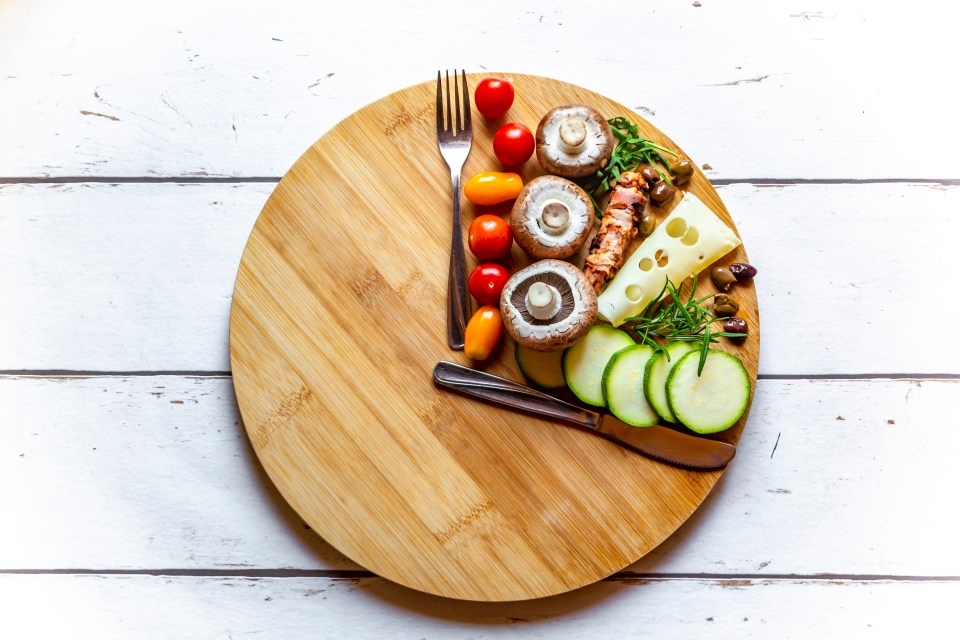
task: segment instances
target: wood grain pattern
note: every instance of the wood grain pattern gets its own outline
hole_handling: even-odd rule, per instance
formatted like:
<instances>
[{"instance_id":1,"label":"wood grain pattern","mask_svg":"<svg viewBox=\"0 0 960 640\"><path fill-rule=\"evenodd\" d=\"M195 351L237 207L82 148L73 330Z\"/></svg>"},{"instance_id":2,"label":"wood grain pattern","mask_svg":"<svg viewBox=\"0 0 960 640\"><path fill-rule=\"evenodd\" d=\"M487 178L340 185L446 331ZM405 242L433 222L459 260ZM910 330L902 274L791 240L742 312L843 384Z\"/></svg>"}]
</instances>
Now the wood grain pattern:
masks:
<instances>
[{"instance_id":1,"label":"wood grain pattern","mask_svg":"<svg viewBox=\"0 0 960 640\"><path fill-rule=\"evenodd\" d=\"M267 472L288 501L320 535L352 559L391 580L431 593L472 600L513 600L553 595L596 581L633 562L666 538L694 511L722 474L678 470L626 451L596 437L440 392L431 384L430 371L439 359L466 360L446 349L444 323L448 245L449 191L446 171L435 147L434 83L421 84L393 94L351 115L311 147L289 171L267 202L250 237L238 273L231 318L231 358L238 399L247 431ZM670 147L677 145L625 107L579 87L546 78L512 76L519 97L508 117L533 125L552 106L573 102L593 104L607 115L626 114L641 122L644 135ZM737 290L752 336L738 350L755 382L759 350L756 298L752 283ZM463 174L496 168L489 141L498 124L475 119L474 149ZM689 188L732 227L732 221L709 182L698 170ZM509 345L491 358L489 371L519 380ZM736 443L747 417L721 437ZM528 262L515 246L509 265L514 269ZM530 161L521 172L527 180L540 172ZM464 227L482 208L465 208ZM747 261L742 247L725 260Z\"/></svg>"}]
</instances>

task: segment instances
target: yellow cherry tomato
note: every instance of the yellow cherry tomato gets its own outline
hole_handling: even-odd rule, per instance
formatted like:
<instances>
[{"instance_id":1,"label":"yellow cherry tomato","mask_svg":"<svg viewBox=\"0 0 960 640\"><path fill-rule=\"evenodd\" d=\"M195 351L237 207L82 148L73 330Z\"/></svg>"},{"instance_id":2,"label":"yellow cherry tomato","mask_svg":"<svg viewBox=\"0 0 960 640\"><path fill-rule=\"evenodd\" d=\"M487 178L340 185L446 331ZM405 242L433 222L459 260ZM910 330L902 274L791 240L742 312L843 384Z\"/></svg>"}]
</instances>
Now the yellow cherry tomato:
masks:
<instances>
[{"instance_id":1,"label":"yellow cherry tomato","mask_svg":"<svg viewBox=\"0 0 960 640\"><path fill-rule=\"evenodd\" d=\"M479 308L467 324L465 334L464 353L473 360L484 360L490 355L500 339L503 325L501 315L498 307L491 305L484 305Z\"/></svg>"},{"instance_id":2,"label":"yellow cherry tomato","mask_svg":"<svg viewBox=\"0 0 960 640\"><path fill-rule=\"evenodd\" d=\"M522 177L515 173L505 172L482 172L469 179L464 185L464 194L470 202L480 205L492 205L516 198L519 194L523 186Z\"/></svg>"}]
</instances>

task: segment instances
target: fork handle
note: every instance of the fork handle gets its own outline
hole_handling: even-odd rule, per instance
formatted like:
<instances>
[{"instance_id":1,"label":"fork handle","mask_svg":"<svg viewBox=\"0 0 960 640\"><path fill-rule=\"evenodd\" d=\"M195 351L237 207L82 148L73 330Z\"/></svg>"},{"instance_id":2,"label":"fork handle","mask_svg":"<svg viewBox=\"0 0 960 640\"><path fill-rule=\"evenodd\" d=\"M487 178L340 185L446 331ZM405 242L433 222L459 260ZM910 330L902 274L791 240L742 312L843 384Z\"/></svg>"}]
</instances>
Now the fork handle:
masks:
<instances>
[{"instance_id":1,"label":"fork handle","mask_svg":"<svg viewBox=\"0 0 960 640\"><path fill-rule=\"evenodd\" d=\"M460 172L451 171L452 189L453 195L452 236L448 280L447 311L447 333L449 347L455 350L464 350L466 320L469 312L469 300L467 295L466 274L466 263L463 242L463 235L460 210Z\"/></svg>"}]
</instances>

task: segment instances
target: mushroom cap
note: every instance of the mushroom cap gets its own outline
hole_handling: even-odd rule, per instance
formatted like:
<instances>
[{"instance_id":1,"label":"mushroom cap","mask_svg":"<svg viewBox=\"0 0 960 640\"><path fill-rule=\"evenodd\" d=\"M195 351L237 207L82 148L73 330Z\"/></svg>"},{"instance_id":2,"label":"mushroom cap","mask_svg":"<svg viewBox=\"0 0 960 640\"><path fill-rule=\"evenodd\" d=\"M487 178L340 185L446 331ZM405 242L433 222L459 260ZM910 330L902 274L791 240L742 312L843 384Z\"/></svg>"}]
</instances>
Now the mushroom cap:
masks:
<instances>
[{"instance_id":1,"label":"mushroom cap","mask_svg":"<svg viewBox=\"0 0 960 640\"><path fill-rule=\"evenodd\" d=\"M532 264L514 274L506 284L501 295L500 307L505 330L519 344L535 351L554 351L568 347L583 337L597 318L597 303L596 294L581 271L569 263L548 258ZM534 282L542 282L556 289L561 296L561 308L553 318L543 320L535 319L526 308L526 294Z\"/></svg>"},{"instance_id":2,"label":"mushroom cap","mask_svg":"<svg viewBox=\"0 0 960 640\"><path fill-rule=\"evenodd\" d=\"M533 179L523 187L511 211L510 221L515 239L522 249L535 258L567 258L575 254L585 242L592 228L594 217L592 202L584 190L574 183L559 176L545 175ZM542 219L543 205L551 202L566 205L570 217L562 231L547 229Z\"/></svg>"},{"instance_id":3,"label":"mushroom cap","mask_svg":"<svg viewBox=\"0 0 960 640\"><path fill-rule=\"evenodd\" d=\"M597 110L590 106L574 104L557 107L548 112L540 121L536 136L536 153L538 162L546 172L569 178L579 178L591 175L604 167L609 160L614 147L614 138L608 123ZM581 149L574 152L565 149L560 140L560 125L569 118L574 118L583 122L586 128L586 136Z\"/></svg>"}]
</instances>

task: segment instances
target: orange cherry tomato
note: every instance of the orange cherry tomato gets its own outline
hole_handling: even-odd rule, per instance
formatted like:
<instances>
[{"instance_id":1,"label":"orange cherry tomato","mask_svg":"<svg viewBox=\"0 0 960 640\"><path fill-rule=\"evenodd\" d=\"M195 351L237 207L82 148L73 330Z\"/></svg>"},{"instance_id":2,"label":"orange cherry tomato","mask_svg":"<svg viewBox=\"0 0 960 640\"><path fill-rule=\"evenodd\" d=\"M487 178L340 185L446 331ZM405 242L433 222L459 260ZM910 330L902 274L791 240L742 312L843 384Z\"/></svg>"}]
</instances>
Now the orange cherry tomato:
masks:
<instances>
[{"instance_id":1,"label":"orange cherry tomato","mask_svg":"<svg viewBox=\"0 0 960 640\"><path fill-rule=\"evenodd\" d=\"M476 360L484 360L490 355L496 346L501 336L503 323L499 309L495 306L485 305L479 308L467 324L465 334L464 353L470 358Z\"/></svg>"},{"instance_id":2,"label":"orange cherry tomato","mask_svg":"<svg viewBox=\"0 0 960 640\"><path fill-rule=\"evenodd\" d=\"M492 205L516 198L519 194L523 186L522 178L517 173L501 172L482 172L469 179L464 185L464 194L470 202L480 205Z\"/></svg>"}]
</instances>

